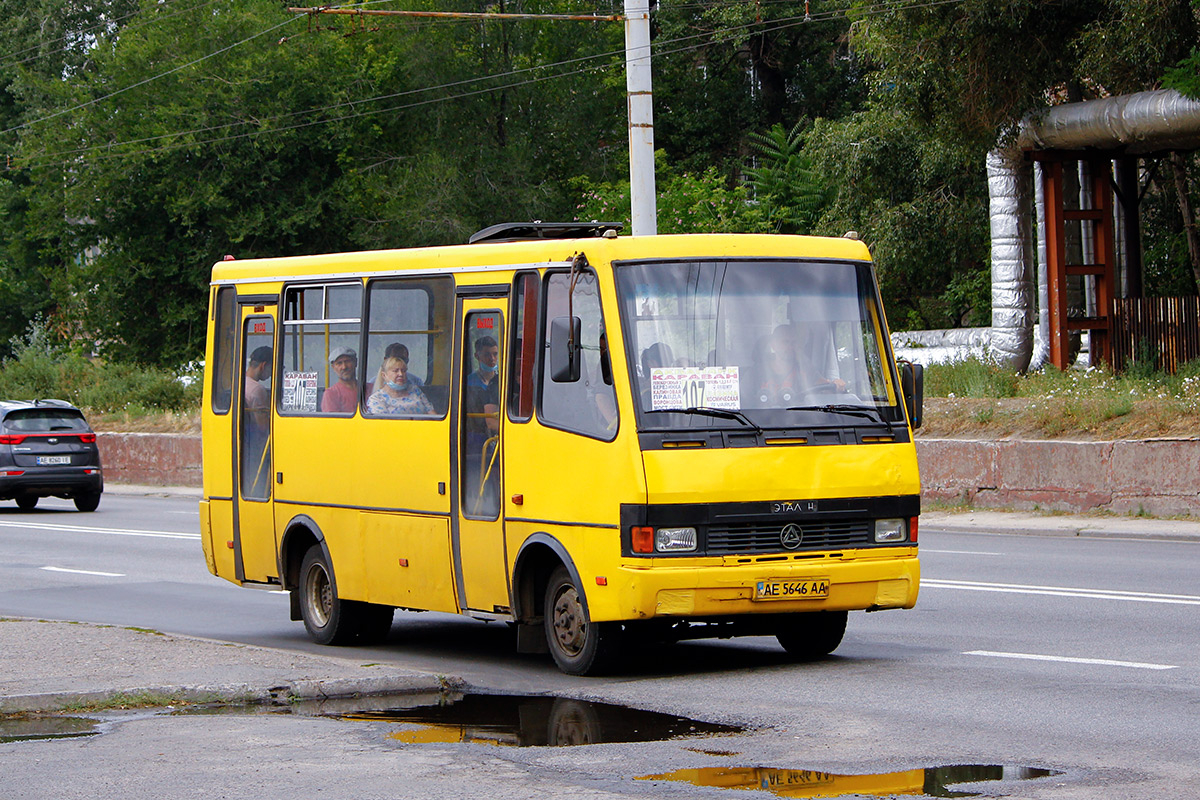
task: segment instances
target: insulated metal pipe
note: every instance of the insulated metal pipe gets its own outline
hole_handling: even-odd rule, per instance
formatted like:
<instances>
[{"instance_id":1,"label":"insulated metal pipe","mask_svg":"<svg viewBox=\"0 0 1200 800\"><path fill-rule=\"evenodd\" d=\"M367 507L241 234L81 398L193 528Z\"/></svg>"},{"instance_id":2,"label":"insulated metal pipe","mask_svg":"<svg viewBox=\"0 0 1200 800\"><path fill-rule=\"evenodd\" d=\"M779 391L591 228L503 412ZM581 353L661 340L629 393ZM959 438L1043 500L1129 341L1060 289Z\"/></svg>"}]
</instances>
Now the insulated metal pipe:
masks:
<instances>
[{"instance_id":1,"label":"insulated metal pipe","mask_svg":"<svg viewBox=\"0 0 1200 800\"><path fill-rule=\"evenodd\" d=\"M995 150L987 155L992 264L992 330L989 355L994 361L1022 373L1028 368L1033 353L1033 313L1031 300L1032 290L1029 268L1032 257L1031 214L1027 172L1019 152Z\"/></svg>"}]
</instances>

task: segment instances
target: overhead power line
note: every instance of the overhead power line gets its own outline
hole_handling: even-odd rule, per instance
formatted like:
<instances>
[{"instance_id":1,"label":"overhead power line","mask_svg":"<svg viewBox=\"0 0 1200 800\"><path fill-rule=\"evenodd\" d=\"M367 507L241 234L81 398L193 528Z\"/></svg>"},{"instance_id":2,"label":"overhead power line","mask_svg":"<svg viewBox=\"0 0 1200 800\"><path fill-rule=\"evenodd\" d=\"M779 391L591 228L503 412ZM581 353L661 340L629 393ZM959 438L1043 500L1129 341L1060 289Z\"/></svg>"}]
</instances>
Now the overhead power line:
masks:
<instances>
[{"instance_id":1,"label":"overhead power line","mask_svg":"<svg viewBox=\"0 0 1200 800\"><path fill-rule=\"evenodd\" d=\"M300 8L288 7L289 12L313 15L391 16L426 18L503 20L546 20L569 21L624 21L624 15L594 15L541 14L486 12L450 12L395 10L375 10L356 8L327 7Z\"/></svg>"},{"instance_id":2,"label":"overhead power line","mask_svg":"<svg viewBox=\"0 0 1200 800\"><path fill-rule=\"evenodd\" d=\"M17 163L10 159L9 168L68 166L81 156L102 160L171 151L185 147L215 144L283 132L472 97L618 66L614 64L580 68L550 75L377 109L371 109L318 120L309 120L266 130L250 131L197 141L170 144L138 150L117 152L115 148L214 132L246 125L277 121L411 95L454 88L486 81L493 81L557 67L614 57L623 54L625 50L614 50L594 55L401 92L357 100L250 121L238 121L99 146L72 149L23 158ZM847 9L830 9L817 13L755 22L728 28L722 36L713 37L713 32L704 32L658 42L654 55L663 56L699 49L711 44L729 42L748 32L768 33L800 26L812 21L844 16ZM293 18L215 52L105 96L0 133L7 133L104 100L200 62L271 32L291 22ZM900 7L883 3L859 9L872 14L887 10L907 10L957 4L965 0L916 0ZM66 158L71 160L59 162L47 161L53 158ZM697 45L684 43L702 40Z\"/></svg>"}]
</instances>

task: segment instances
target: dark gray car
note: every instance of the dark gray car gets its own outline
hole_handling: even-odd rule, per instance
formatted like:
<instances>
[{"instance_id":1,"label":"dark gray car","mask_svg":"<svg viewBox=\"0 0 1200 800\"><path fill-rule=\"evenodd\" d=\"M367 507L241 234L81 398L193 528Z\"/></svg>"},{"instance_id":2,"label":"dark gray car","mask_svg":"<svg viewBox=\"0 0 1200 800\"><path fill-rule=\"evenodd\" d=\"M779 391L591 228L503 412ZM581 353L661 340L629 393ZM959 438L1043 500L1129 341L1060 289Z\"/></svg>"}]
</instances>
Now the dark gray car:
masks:
<instances>
[{"instance_id":1,"label":"dark gray car","mask_svg":"<svg viewBox=\"0 0 1200 800\"><path fill-rule=\"evenodd\" d=\"M72 499L79 511L94 511L98 506L103 489L103 479L96 437L80 410L65 401L48 399L29 402L0 401L0 500L14 499L22 510L32 510L41 497L53 496Z\"/></svg>"}]
</instances>

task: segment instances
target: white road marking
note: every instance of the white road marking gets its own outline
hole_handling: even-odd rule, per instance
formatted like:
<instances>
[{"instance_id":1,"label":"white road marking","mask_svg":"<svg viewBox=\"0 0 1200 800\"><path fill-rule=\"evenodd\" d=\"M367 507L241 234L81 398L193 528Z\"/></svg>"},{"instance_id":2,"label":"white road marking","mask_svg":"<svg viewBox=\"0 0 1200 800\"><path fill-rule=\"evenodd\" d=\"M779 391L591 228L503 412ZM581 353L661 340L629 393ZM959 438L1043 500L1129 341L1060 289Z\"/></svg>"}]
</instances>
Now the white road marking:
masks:
<instances>
[{"instance_id":1,"label":"white road marking","mask_svg":"<svg viewBox=\"0 0 1200 800\"><path fill-rule=\"evenodd\" d=\"M986 556L1001 556L1006 554L1000 552L980 551L949 550L933 549L922 547L919 552L922 554L930 553L945 554L983 555Z\"/></svg>"},{"instance_id":2,"label":"white road marking","mask_svg":"<svg viewBox=\"0 0 1200 800\"><path fill-rule=\"evenodd\" d=\"M22 528L72 533L93 533L113 535L194 540L200 539L200 533L167 532L131 529L116 529L97 527L58 524L43 522L20 522L0 521L0 527Z\"/></svg>"},{"instance_id":3,"label":"white road marking","mask_svg":"<svg viewBox=\"0 0 1200 800\"><path fill-rule=\"evenodd\" d=\"M988 651L968 651L963 654L968 655L991 657L1079 664L1122 667L1155 670L1166 670L1178 668L1177 666L1160 664L1102 659L1055 656L1034 654Z\"/></svg>"},{"instance_id":4,"label":"white road marking","mask_svg":"<svg viewBox=\"0 0 1200 800\"><path fill-rule=\"evenodd\" d=\"M50 566L45 566L40 569L47 571L76 574L96 576L107 577L123 577L126 575L119 573L113 573L72 569Z\"/></svg>"},{"instance_id":5,"label":"white road marking","mask_svg":"<svg viewBox=\"0 0 1200 800\"><path fill-rule=\"evenodd\" d=\"M980 582L928 579L923 578L920 584L922 588L942 588L975 591L1068 597L1182 605L1200 605L1200 596L1079 588Z\"/></svg>"}]
</instances>

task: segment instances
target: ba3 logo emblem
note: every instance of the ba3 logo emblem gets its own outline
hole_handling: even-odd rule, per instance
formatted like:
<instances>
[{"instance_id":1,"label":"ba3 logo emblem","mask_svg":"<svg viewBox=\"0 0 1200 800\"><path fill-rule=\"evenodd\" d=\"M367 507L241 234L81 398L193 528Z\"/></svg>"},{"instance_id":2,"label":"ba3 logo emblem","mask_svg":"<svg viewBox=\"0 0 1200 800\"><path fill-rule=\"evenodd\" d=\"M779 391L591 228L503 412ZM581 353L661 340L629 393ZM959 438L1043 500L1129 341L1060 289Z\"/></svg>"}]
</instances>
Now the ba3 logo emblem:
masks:
<instances>
[{"instance_id":1,"label":"ba3 logo emblem","mask_svg":"<svg viewBox=\"0 0 1200 800\"><path fill-rule=\"evenodd\" d=\"M780 536L781 545L788 550L794 550L800 546L803 540L803 532L799 525L793 524L786 525L781 531Z\"/></svg>"}]
</instances>

